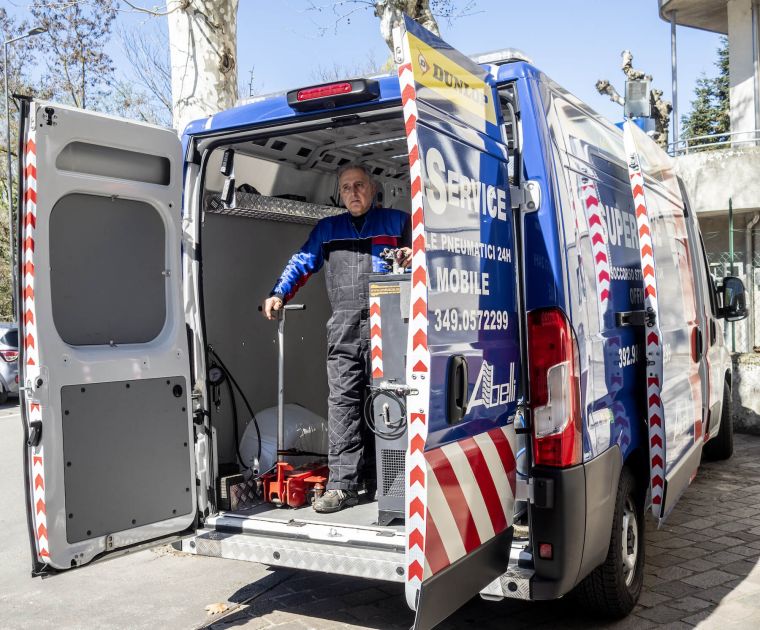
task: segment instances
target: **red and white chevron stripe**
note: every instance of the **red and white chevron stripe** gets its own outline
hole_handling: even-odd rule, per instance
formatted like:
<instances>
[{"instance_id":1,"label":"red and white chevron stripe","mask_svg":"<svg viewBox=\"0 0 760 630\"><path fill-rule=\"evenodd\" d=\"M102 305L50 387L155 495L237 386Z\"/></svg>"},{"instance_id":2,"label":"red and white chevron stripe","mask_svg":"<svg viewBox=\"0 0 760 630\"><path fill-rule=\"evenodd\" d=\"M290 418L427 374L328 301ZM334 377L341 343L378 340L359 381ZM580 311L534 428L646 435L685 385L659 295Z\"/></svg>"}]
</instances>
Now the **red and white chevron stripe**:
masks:
<instances>
[{"instance_id":1,"label":"red and white chevron stripe","mask_svg":"<svg viewBox=\"0 0 760 630\"><path fill-rule=\"evenodd\" d=\"M370 297L369 301L370 307L370 343L371 357L372 377L376 379L382 378L384 374L382 340L381 307L379 298L375 297Z\"/></svg>"},{"instance_id":2,"label":"red and white chevron stripe","mask_svg":"<svg viewBox=\"0 0 760 630\"><path fill-rule=\"evenodd\" d=\"M416 608L417 593L421 585L425 569L426 498L427 466L424 451L428 430L430 357L427 340L428 311L427 306L427 270L422 185L422 175L416 123L418 118L415 83L412 68L408 38L403 37L404 62L398 69L409 157L412 205L412 276L410 296L410 316L407 353L407 384L418 392L408 397L409 422L408 431L409 443L406 461L406 492L407 576L406 599L411 608Z\"/></svg>"},{"instance_id":3,"label":"red and white chevron stripe","mask_svg":"<svg viewBox=\"0 0 760 630\"><path fill-rule=\"evenodd\" d=\"M665 471L665 439L663 421L664 414L661 397L662 381L662 343L659 325L655 320L654 324L647 324L645 341L647 362L647 405L648 415L652 505L653 515L657 518L662 517ZM634 139L628 126L633 123L627 122L624 128L625 147L628 158L629 175L639 234L640 256L644 287L645 307L648 313L658 313L658 296L653 245L643 178L640 167L640 162Z\"/></svg>"},{"instance_id":4,"label":"red and white chevron stripe","mask_svg":"<svg viewBox=\"0 0 760 630\"><path fill-rule=\"evenodd\" d=\"M584 177L581 186L581 195L591 241L596 277L597 298L600 314L600 329L603 329L603 317L608 305L610 294L610 283L609 250L606 223L601 209L600 198L595 182L589 178Z\"/></svg>"},{"instance_id":5,"label":"red and white chevron stripe","mask_svg":"<svg viewBox=\"0 0 760 630\"><path fill-rule=\"evenodd\" d=\"M428 578L476 549L485 542L512 525L516 477L515 450L515 436L513 425L509 425L451 443L425 453L428 485L424 580Z\"/></svg>"},{"instance_id":6,"label":"red and white chevron stripe","mask_svg":"<svg viewBox=\"0 0 760 630\"><path fill-rule=\"evenodd\" d=\"M25 184L24 195L22 261L22 275L23 297L22 304L24 339L24 374L28 383L36 378L39 367L39 360L35 302L35 245L37 221L37 170L35 122L32 118L25 147L24 162L24 178ZM31 454L34 512L34 523L37 540L37 549L38 559L43 562L49 561L49 547L46 515L44 458L43 449L41 445ZM26 397L28 422L42 421L41 406Z\"/></svg>"},{"instance_id":7,"label":"red and white chevron stripe","mask_svg":"<svg viewBox=\"0 0 760 630\"><path fill-rule=\"evenodd\" d=\"M605 314L609 306L611 276L610 271L611 259L606 221L602 209L598 188L594 180L584 176L581 180L581 198L590 237L594 262L596 291L599 316L599 330L601 334L606 330ZM609 376L606 403L612 412L615 425L619 430L619 444L624 450L630 443L630 424L624 404L616 399L617 393L623 388L623 371L618 362L618 351L621 346L620 336L612 336L607 339L605 352L608 357L605 370Z\"/></svg>"}]
</instances>

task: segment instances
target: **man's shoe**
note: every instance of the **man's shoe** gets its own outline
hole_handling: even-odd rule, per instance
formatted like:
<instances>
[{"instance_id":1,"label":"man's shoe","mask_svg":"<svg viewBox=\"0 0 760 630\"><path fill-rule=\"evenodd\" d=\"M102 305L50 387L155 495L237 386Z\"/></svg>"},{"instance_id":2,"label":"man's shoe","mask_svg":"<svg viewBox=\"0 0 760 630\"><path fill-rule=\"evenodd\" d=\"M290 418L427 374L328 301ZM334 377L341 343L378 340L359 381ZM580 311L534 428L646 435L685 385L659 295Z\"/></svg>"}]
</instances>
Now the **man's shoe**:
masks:
<instances>
[{"instance_id":1,"label":"man's shoe","mask_svg":"<svg viewBox=\"0 0 760 630\"><path fill-rule=\"evenodd\" d=\"M321 497L315 500L313 507L316 512L325 513L329 513L336 512L346 507L354 506L358 504L358 492L354 490L331 489L326 491Z\"/></svg>"}]
</instances>

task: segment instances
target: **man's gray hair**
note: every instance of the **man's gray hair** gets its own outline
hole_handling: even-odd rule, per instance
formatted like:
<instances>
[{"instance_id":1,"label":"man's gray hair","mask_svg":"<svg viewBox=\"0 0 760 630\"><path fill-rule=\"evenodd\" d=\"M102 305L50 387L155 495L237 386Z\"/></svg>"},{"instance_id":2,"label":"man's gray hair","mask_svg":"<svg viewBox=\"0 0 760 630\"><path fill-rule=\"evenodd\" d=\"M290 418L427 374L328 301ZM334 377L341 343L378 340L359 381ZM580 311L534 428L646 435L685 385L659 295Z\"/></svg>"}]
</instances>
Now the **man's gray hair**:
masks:
<instances>
[{"instance_id":1,"label":"man's gray hair","mask_svg":"<svg viewBox=\"0 0 760 630\"><path fill-rule=\"evenodd\" d=\"M360 170L366 174L369 179L371 183L376 183L372 173L371 167L364 163L360 162L352 162L345 163L345 164L338 168L337 174L337 178L340 179L344 173L350 170Z\"/></svg>"}]
</instances>

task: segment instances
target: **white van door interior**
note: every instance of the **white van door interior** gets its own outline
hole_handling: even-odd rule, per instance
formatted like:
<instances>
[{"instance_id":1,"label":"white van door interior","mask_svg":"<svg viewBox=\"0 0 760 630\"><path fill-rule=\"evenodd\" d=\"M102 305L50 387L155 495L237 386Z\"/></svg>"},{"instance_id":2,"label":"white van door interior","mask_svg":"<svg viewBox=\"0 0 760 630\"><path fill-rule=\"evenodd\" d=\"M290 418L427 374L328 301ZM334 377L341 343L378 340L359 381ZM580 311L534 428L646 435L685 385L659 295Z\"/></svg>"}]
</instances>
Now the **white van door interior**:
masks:
<instances>
[{"instance_id":1,"label":"white van door interior","mask_svg":"<svg viewBox=\"0 0 760 630\"><path fill-rule=\"evenodd\" d=\"M180 215L182 160L180 143L173 131L53 104L33 101L25 103L23 120L24 163L22 173L24 192L21 226L21 315L23 396L21 404L28 435L26 455L27 496L36 571L69 569L112 553L163 542L194 531L196 495L188 352L181 284Z\"/></svg>"}]
</instances>

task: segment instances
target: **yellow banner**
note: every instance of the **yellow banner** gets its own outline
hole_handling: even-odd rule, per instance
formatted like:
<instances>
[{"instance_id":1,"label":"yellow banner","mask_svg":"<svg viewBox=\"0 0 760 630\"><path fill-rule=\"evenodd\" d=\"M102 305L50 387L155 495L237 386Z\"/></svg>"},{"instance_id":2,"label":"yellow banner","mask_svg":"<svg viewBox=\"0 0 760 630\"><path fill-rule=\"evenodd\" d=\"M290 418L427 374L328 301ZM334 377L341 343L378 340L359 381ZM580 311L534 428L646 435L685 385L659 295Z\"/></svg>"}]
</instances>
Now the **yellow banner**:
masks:
<instances>
[{"instance_id":1,"label":"yellow banner","mask_svg":"<svg viewBox=\"0 0 760 630\"><path fill-rule=\"evenodd\" d=\"M432 90L455 106L492 124L497 124L495 107L492 88L481 79L440 52L425 43L410 33L407 33L410 49L414 76L417 83Z\"/></svg>"}]
</instances>

